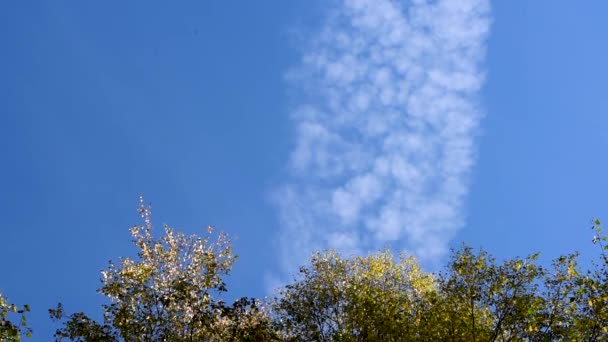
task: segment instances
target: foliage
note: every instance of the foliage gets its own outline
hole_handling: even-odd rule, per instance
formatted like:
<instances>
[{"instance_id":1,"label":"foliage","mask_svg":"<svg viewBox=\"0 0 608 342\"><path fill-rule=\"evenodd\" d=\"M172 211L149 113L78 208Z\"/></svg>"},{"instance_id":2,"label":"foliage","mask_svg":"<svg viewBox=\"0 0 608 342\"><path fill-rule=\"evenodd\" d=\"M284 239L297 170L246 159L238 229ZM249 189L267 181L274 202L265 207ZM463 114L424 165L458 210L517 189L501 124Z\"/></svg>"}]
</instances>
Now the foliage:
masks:
<instances>
[{"instance_id":1,"label":"foliage","mask_svg":"<svg viewBox=\"0 0 608 342\"><path fill-rule=\"evenodd\" d=\"M608 340L608 257L606 253L608 249L606 242L608 238L604 235L600 220L594 220L592 228L595 233L592 242L599 247L600 253L600 262L592 269L587 271L584 276L577 277L576 281L576 287L573 299L573 312L574 320L573 325L577 327L580 332L578 336L580 340L589 341Z\"/></svg>"},{"instance_id":2,"label":"foliage","mask_svg":"<svg viewBox=\"0 0 608 342\"><path fill-rule=\"evenodd\" d=\"M160 240L153 238L150 208L144 205L142 198L139 210L145 225L132 227L131 231L138 254L138 259L124 258L117 264L110 262L108 269L102 272L102 287L98 290L110 300L110 304L103 306L104 318L103 325L92 320L83 313L70 315L55 335L57 342L65 338L75 341L205 341L254 340L261 336L266 336L270 323L264 308L258 301L244 298L230 307L216 297L227 291L223 277L228 275L235 260L230 242L223 233L212 241L213 230L210 226L205 237L192 236L188 237L165 226L165 234ZM55 320L65 319L61 305L49 312Z\"/></svg>"},{"instance_id":3,"label":"foliage","mask_svg":"<svg viewBox=\"0 0 608 342\"><path fill-rule=\"evenodd\" d=\"M21 308L18 308L16 304L11 304L6 297L5 298L0 291L0 341L15 342L21 341L21 336L31 337L32 331L27 325L27 322L25 313L30 311L29 305L25 305ZM15 314L19 315L17 324L9 319L9 314Z\"/></svg>"},{"instance_id":4,"label":"foliage","mask_svg":"<svg viewBox=\"0 0 608 342\"><path fill-rule=\"evenodd\" d=\"M424 272L413 257L403 254L396 256L387 250L368 255L344 258L332 250L313 254L309 264L302 266L296 279L279 290L279 296L269 303L253 298L241 298L229 306L219 298L227 289L223 278L228 275L236 258L228 238L221 233L214 239L211 227L204 237L186 236L166 226L162 239L153 238L150 211L142 202L139 211L144 221L144 225L132 227L131 231L138 253L136 259L126 258L102 271L102 287L98 290L109 299L109 304L103 306L104 320L100 324L81 312L65 316L61 304L50 312L53 318L64 323L55 335L57 340L116 342L121 341L465 341L608 341L608 238L604 235L599 221L593 221L594 243L599 249L599 259L591 269L583 271L578 264L578 253L559 256L547 268L539 263L538 254L498 261L485 251L463 246L453 251L444 271L435 273ZM10 330L17 341L25 326L24 317L20 327L5 319L7 311L24 313L8 303L0 296L3 334Z\"/></svg>"},{"instance_id":5,"label":"foliage","mask_svg":"<svg viewBox=\"0 0 608 342\"><path fill-rule=\"evenodd\" d=\"M343 259L335 252L316 253L312 258L310 265L300 268L300 278L282 289L274 307L274 312L277 328L285 337L294 341L410 341L429 340L464 341L587 341L608 340L608 248L599 221L595 221L593 227L596 233L593 241L601 250L600 263L592 270L582 273L577 264L578 254L563 255L554 260L548 269L538 264L538 254L506 260L500 263L483 250L476 252L470 247L463 246L453 252L445 270L437 274L423 273L413 258L400 257L396 259L387 251L368 256Z\"/></svg>"},{"instance_id":6,"label":"foliage","mask_svg":"<svg viewBox=\"0 0 608 342\"><path fill-rule=\"evenodd\" d=\"M295 341L386 341L398 339L409 334L415 334L416 322L421 319L428 293L434 291L432 277L423 273L413 258L401 256L396 261L389 250L365 257L355 257L351 259L343 259L334 251L314 254L310 266L299 269L302 279L285 287L281 292L281 298L276 302L275 309L279 328L285 336Z\"/></svg>"}]
</instances>

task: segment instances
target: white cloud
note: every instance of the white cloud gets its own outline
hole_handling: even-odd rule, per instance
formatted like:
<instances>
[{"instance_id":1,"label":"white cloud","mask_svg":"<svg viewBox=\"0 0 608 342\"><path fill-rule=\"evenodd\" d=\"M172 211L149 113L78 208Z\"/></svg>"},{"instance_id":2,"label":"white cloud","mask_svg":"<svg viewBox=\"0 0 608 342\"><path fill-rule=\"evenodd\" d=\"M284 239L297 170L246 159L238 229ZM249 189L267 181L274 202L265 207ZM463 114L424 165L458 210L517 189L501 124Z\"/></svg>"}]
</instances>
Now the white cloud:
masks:
<instances>
[{"instance_id":1,"label":"white cloud","mask_svg":"<svg viewBox=\"0 0 608 342\"><path fill-rule=\"evenodd\" d=\"M301 64L289 72L289 82L299 93L295 100L300 103L291 113L296 136L289 164L290 178L274 193L282 227L277 241L281 272L291 274L308 259L312 251L334 247L346 253L361 253L390 244L410 251L425 261L432 262L443 255L451 238L464 224L463 202L467 192L469 175L475 159L475 137L482 114L477 105L477 96L485 78L481 69L490 21L490 0L336 0L324 25L310 40L303 55Z\"/></svg>"}]
</instances>

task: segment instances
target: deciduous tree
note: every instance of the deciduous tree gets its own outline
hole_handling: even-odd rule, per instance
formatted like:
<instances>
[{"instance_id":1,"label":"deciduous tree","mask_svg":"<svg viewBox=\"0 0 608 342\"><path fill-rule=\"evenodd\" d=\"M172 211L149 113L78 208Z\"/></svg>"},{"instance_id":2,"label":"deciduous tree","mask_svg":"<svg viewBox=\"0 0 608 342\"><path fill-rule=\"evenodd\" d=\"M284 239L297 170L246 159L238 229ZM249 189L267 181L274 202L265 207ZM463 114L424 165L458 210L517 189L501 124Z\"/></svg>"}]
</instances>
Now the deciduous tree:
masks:
<instances>
[{"instance_id":1,"label":"deciduous tree","mask_svg":"<svg viewBox=\"0 0 608 342\"><path fill-rule=\"evenodd\" d=\"M270 329L271 322L266 313L265 307L257 300L243 298L230 307L218 298L227 290L224 278L229 273L236 258L229 240L225 234L217 234L215 240L213 229L209 227L204 237L184 235L165 225L165 234L160 240L153 237L150 208L145 206L142 198L139 212L144 222L143 226L134 226L131 230L133 241L138 250L137 258L124 258L118 263L110 262L108 269L102 271L102 286L98 291L109 299L110 303L103 306L104 323L97 323L81 312L67 317L62 328L57 331L55 336L58 341L66 338L75 341L204 341L257 340L261 337L268 338L272 337ZM64 319L63 308L59 307L50 311L52 317L58 320Z\"/></svg>"},{"instance_id":2,"label":"deciduous tree","mask_svg":"<svg viewBox=\"0 0 608 342\"><path fill-rule=\"evenodd\" d=\"M418 324L428 306L428 295L435 291L432 276L421 271L419 266L413 257L400 256L396 258L386 250L366 257L342 258L334 251L316 254L312 257L311 264L300 269L300 279L282 289L275 307L279 328L286 336L295 341L396 341L418 336Z\"/></svg>"}]
</instances>

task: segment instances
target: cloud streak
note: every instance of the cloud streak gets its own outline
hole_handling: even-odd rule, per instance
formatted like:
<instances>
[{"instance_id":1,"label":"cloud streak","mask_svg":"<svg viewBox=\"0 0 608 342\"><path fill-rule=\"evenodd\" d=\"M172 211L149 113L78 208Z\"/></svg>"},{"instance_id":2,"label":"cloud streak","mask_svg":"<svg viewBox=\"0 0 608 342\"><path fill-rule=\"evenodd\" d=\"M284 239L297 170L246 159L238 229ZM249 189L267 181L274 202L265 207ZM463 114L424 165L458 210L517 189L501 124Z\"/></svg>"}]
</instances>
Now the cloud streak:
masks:
<instances>
[{"instance_id":1,"label":"cloud streak","mask_svg":"<svg viewBox=\"0 0 608 342\"><path fill-rule=\"evenodd\" d=\"M335 0L321 29L308 40L299 65L288 73L288 81L297 94L291 116L295 131L295 139L288 166L288 180L274 192L281 228L277 242L282 273L292 273L309 258L311 251L327 248L335 248L347 254L361 253L390 244L410 251L426 262L431 262L445 254L449 241L465 222L463 205L468 188L468 181L475 159L475 139L482 113L476 100L484 79L481 69L490 22L490 5L488 0L415 0L407 1L375 0Z\"/></svg>"}]
</instances>

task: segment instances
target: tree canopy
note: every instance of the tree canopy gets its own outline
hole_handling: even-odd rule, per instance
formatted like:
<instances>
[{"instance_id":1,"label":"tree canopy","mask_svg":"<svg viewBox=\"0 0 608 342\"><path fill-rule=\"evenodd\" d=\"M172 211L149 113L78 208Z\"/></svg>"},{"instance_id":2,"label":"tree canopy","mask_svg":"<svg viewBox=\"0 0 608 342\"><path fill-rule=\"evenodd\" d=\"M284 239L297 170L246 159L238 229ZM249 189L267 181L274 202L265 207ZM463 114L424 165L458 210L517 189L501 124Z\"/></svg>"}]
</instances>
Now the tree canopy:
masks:
<instances>
[{"instance_id":1,"label":"tree canopy","mask_svg":"<svg viewBox=\"0 0 608 342\"><path fill-rule=\"evenodd\" d=\"M425 340L448 341L608 341L608 262L606 240L599 221L595 221L592 227L596 234L592 242L599 246L600 258L593 268L582 272L577 262L578 253L559 256L547 269L538 263L538 254L498 262L484 250L476 251L466 246L454 250L444 271L434 274L422 272L414 258L401 256L395 258L388 250L364 257L342 258L333 251L315 254L310 264L300 269L300 278L282 289L274 307L274 317L282 337L293 341L416 341Z\"/></svg>"},{"instance_id":2,"label":"tree canopy","mask_svg":"<svg viewBox=\"0 0 608 342\"><path fill-rule=\"evenodd\" d=\"M107 297L107 304L102 306L103 322L97 322L82 312L66 314L61 304L48 312L60 325L55 334L56 341L207 341L509 341L608 341L608 244L599 221L593 221L593 243L597 246L598 256L592 266L584 269L579 265L577 253L560 255L549 265L540 264L538 254L498 261L483 249L476 250L465 245L452 251L445 268L439 272L425 272L414 257L403 253L396 255L387 249L364 256L343 256L332 250L317 252L300 268L293 281L279 289L275 297L265 300L244 297L228 304L221 298L228 289L225 280L237 258L228 237L209 228L200 236L187 236L167 226L161 239L154 236L150 210L142 201L139 210L144 223L130 229L137 252L136 258L122 258L102 271L100 293ZM29 306L19 308L0 295L0 341L18 341L32 332L24 320Z\"/></svg>"},{"instance_id":3,"label":"tree canopy","mask_svg":"<svg viewBox=\"0 0 608 342\"><path fill-rule=\"evenodd\" d=\"M159 240L152 235L151 211L141 200L139 212L144 222L142 226L134 226L130 231L137 250L138 259L124 258L117 264L111 262L106 270L102 271L102 286L98 291L107 297L111 304L103 305L104 323L97 323L83 313L76 313L66 318L61 304L55 309L50 310L51 317L64 322L62 328L57 330L55 336L57 341L68 339L75 341L229 341L264 340L270 338L273 332L270 328L271 322L264 305L256 299L242 298L229 306L217 296L227 291L224 277L228 275L236 258L228 237L220 233L213 240L213 229L209 226L204 237L184 235L165 225L165 235Z\"/></svg>"}]
</instances>

